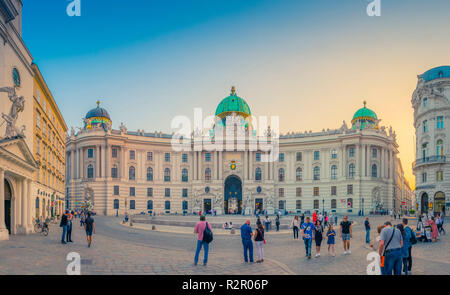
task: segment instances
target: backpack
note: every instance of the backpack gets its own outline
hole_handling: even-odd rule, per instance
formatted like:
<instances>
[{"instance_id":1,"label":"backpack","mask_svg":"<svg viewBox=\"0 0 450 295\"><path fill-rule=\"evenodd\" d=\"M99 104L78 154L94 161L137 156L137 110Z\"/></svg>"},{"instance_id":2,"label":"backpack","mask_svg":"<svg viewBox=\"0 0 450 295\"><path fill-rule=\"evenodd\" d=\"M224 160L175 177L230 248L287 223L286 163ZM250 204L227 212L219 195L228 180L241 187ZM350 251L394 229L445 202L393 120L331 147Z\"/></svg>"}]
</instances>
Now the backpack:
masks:
<instances>
[{"instance_id":1,"label":"backpack","mask_svg":"<svg viewBox=\"0 0 450 295\"><path fill-rule=\"evenodd\" d=\"M203 234L203 240L201 241L208 243L208 244L212 242L213 240L213 234L209 227L207 222L206 221L206 226L204 231Z\"/></svg>"},{"instance_id":2,"label":"backpack","mask_svg":"<svg viewBox=\"0 0 450 295\"><path fill-rule=\"evenodd\" d=\"M413 245L417 244L417 240L415 232L411 230L411 236L410 241L411 245Z\"/></svg>"}]
</instances>

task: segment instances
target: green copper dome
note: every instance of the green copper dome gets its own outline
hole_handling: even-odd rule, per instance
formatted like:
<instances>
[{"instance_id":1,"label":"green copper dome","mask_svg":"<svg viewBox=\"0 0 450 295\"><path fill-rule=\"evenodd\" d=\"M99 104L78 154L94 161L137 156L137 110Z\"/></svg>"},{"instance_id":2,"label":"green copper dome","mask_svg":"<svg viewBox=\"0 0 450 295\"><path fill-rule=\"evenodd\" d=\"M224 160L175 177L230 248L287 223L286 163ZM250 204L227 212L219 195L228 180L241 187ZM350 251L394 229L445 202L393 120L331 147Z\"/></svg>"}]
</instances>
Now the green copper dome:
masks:
<instances>
[{"instance_id":1,"label":"green copper dome","mask_svg":"<svg viewBox=\"0 0 450 295\"><path fill-rule=\"evenodd\" d=\"M371 119L375 121L376 120L378 120L378 118L375 112L371 110L366 107L366 102L364 102L364 107L358 110L353 117L352 122L352 123L359 119L364 119L369 120Z\"/></svg>"},{"instance_id":2,"label":"green copper dome","mask_svg":"<svg viewBox=\"0 0 450 295\"><path fill-rule=\"evenodd\" d=\"M215 115L220 117L223 118L230 114L235 113L237 113L241 115L245 118L251 116L251 112L250 108L247 103L244 99L237 96L235 91L235 87L232 87L231 94L227 97L223 99L217 107Z\"/></svg>"}]
</instances>

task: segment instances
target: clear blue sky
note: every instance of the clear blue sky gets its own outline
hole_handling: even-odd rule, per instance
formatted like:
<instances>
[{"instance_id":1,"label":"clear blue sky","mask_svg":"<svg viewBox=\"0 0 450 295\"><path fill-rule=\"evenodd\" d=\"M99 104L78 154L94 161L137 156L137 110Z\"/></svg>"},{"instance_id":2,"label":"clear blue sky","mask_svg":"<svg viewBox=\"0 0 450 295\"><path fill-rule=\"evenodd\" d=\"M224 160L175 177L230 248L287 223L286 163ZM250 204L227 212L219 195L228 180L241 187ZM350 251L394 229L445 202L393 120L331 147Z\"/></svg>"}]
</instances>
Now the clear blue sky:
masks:
<instances>
[{"instance_id":1,"label":"clear blue sky","mask_svg":"<svg viewBox=\"0 0 450 295\"><path fill-rule=\"evenodd\" d=\"M279 115L281 131L319 130L340 127L343 119L348 122L365 99L387 126L392 125L399 135L401 153L407 154L407 161L413 161L411 96L417 81L417 75L434 66L449 64L450 0L382 0L382 17L371 18L366 15L367 0L157 0L82 0L82 16L70 18L65 13L69 0L52 0L40 1L24 0L23 38L41 69L69 126L81 127L81 119L99 98L111 115L115 129L124 121L129 130L143 129L149 131L171 132L170 121L176 115L192 116L194 107L201 107L211 115L222 98L228 95L232 85L237 86L237 94L245 98L255 115ZM402 165L408 170L411 164L407 162ZM403 110L401 116L393 110Z\"/></svg>"}]
</instances>

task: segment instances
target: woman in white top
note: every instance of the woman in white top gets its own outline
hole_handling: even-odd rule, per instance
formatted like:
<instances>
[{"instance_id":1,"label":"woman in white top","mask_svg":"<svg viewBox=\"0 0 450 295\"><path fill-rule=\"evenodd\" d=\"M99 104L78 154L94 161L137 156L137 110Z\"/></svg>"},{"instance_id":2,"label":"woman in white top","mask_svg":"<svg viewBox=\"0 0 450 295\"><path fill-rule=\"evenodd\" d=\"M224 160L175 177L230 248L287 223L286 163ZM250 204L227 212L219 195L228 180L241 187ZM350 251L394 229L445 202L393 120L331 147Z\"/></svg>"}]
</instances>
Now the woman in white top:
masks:
<instances>
[{"instance_id":1,"label":"woman in white top","mask_svg":"<svg viewBox=\"0 0 450 295\"><path fill-rule=\"evenodd\" d=\"M296 215L292 221L290 226L293 230L294 239L298 239L298 234L300 227L300 223L298 215Z\"/></svg>"}]
</instances>

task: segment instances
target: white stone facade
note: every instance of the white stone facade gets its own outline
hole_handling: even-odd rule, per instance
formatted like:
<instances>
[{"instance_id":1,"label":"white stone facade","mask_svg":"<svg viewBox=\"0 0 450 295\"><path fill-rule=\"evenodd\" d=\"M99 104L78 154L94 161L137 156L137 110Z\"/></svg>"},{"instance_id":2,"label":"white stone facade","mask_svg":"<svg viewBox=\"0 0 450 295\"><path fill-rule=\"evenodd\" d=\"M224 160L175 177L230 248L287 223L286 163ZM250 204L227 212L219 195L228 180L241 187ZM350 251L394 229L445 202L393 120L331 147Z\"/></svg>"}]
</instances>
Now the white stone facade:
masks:
<instances>
[{"instance_id":1,"label":"white stone facade","mask_svg":"<svg viewBox=\"0 0 450 295\"><path fill-rule=\"evenodd\" d=\"M413 169L416 181L415 195L418 209L421 213L432 212L436 214L442 211L442 207L445 206L446 215L450 213L450 165L449 161L450 137L450 90L450 75L448 75L449 67L440 67L431 70L418 77L419 81L412 98L412 105L414 109L414 126L416 130L416 160L413 164Z\"/></svg>"},{"instance_id":2,"label":"white stone facade","mask_svg":"<svg viewBox=\"0 0 450 295\"><path fill-rule=\"evenodd\" d=\"M314 133L292 133L281 135L279 141L280 159L273 163L259 162L259 151L250 151L247 147L242 151L205 151L175 152L172 148L171 135L159 133L129 132L123 125L119 131L100 127L86 128L77 133L73 130L66 142L66 197L69 208L80 208L86 199L91 200L97 214L113 215L128 212L136 214L143 212L157 214L191 213L210 209L220 214L226 213L224 200L226 182L229 176L237 176L242 186L241 209L249 213L254 211L258 203L262 203L261 209L271 213L278 209L293 212L303 212L316 210L354 215L382 210L399 209L401 202L394 203L394 197L397 178L398 146L392 128L388 131L383 127L359 129L348 128L344 121L342 128ZM256 168L261 168L261 180L256 180ZM319 167L318 179L314 179L314 167ZM183 182L182 169L187 169L187 179ZM170 180L165 178L165 169L170 169ZM154 173L147 179L147 171L150 167ZM284 168L284 178L280 179L279 170ZM135 170L135 177L130 177L130 167ZM206 173L206 168L211 170L210 180ZM302 173L297 173L299 167ZM233 162L236 168L232 169Z\"/></svg>"}]
</instances>

